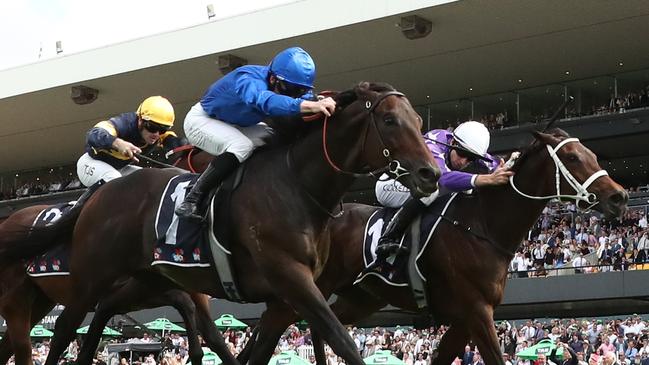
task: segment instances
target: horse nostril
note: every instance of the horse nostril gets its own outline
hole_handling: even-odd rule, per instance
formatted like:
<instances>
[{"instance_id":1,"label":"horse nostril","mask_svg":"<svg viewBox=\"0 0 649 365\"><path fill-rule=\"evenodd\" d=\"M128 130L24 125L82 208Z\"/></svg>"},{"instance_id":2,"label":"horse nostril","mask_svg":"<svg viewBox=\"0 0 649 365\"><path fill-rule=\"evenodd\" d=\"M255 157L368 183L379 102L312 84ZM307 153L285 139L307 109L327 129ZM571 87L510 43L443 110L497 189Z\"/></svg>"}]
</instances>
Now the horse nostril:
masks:
<instances>
[{"instance_id":1,"label":"horse nostril","mask_svg":"<svg viewBox=\"0 0 649 365\"><path fill-rule=\"evenodd\" d=\"M439 169L431 167L424 167L426 168L421 168L417 171L419 175L424 181L432 183L436 182L439 178L440 174Z\"/></svg>"},{"instance_id":2,"label":"horse nostril","mask_svg":"<svg viewBox=\"0 0 649 365\"><path fill-rule=\"evenodd\" d=\"M628 200L628 195L626 191L618 191L610 196L609 199L612 203L619 206L619 205L623 205L627 204Z\"/></svg>"}]
</instances>

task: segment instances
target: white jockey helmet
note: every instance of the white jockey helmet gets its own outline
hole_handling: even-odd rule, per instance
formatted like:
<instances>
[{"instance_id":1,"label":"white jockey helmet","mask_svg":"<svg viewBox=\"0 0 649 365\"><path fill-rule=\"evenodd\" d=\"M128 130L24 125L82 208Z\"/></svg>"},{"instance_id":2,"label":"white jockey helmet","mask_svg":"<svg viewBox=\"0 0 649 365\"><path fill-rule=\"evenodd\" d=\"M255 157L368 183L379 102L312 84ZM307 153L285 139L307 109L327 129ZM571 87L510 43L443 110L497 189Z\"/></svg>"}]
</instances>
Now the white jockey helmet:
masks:
<instances>
[{"instance_id":1,"label":"white jockey helmet","mask_svg":"<svg viewBox=\"0 0 649 365\"><path fill-rule=\"evenodd\" d=\"M487 128L483 124L476 121L468 121L459 125L453 132L453 137L459 146L480 157L485 157L490 143L490 134Z\"/></svg>"}]
</instances>

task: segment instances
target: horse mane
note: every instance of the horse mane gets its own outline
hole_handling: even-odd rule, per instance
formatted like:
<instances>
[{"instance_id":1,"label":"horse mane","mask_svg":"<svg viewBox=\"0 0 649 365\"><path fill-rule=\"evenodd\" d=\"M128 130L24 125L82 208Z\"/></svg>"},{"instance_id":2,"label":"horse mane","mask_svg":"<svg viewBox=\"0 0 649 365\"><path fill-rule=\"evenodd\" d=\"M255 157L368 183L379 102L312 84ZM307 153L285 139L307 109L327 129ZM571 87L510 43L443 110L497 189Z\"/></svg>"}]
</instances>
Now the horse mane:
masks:
<instances>
[{"instance_id":1,"label":"horse mane","mask_svg":"<svg viewBox=\"0 0 649 365\"><path fill-rule=\"evenodd\" d=\"M267 142L268 149L278 145L286 145L302 138L313 130L321 128L324 122L324 117L313 121L304 121L301 115L286 117L276 117L265 120L265 123L273 129L274 134ZM379 82L367 82L363 81L355 85L350 89L340 92L331 92L331 96L336 102L336 109L335 113L339 113L354 102L370 93L379 93L395 91L394 87L387 83ZM318 100L314 98L311 100Z\"/></svg>"},{"instance_id":2,"label":"horse mane","mask_svg":"<svg viewBox=\"0 0 649 365\"><path fill-rule=\"evenodd\" d=\"M537 139L534 139L533 142L523 149L520 156L516 161L512 168L512 171L517 172L526 160L532 155L536 153L540 149L545 147L545 145L540 143ZM561 129L555 127L543 132L561 140L571 137L568 133Z\"/></svg>"}]
</instances>

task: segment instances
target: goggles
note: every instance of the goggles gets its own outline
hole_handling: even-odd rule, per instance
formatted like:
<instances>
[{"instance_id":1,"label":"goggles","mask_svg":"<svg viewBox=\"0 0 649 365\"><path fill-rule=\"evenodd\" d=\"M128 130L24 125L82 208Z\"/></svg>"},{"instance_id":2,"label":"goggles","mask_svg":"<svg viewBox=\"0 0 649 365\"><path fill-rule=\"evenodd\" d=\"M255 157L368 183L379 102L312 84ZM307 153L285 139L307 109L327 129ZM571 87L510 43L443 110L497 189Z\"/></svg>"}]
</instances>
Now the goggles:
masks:
<instances>
[{"instance_id":1,"label":"goggles","mask_svg":"<svg viewBox=\"0 0 649 365\"><path fill-rule=\"evenodd\" d=\"M148 131L152 133L158 133L162 134L166 132L171 128L168 126L161 125L151 121L142 119L144 120L143 121L142 126Z\"/></svg>"},{"instance_id":2,"label":"goggles","mask_svg":"<svg viewBox=\"0 0 649 365\"><path fill-rule=\"evenodd\" d=\"M310 88L302 86L289 83L278 79L277 81L277 85L279 92L283 95L291 97L296 98L300 97L308 92L309 92Z\"/></svg>"}]
</instances>

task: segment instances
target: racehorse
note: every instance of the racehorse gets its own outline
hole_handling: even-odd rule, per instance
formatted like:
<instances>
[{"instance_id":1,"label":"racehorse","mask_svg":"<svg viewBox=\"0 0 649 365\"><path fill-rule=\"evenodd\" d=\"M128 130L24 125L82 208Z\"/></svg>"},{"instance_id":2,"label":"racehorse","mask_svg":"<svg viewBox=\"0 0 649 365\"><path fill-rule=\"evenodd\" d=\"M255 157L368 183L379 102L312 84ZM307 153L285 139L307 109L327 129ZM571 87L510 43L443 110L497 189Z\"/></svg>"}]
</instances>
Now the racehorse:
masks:
<instances>
[{"instance_id":1,"label":"racehorse","mask_svg":"<svg viewBox=\"0 0 649 365\"><path fill-rule=\"evenodd\" d=\"M515 251L541 213L547 201L552 198L572 199L583 208L592 207L609 216L622 216L625 210L628 196L624 189L610 178L598 165L595 155L575 138L571 138L563 131L556 129L548 133L534 132L535 141L522 155L512 168L515 174L509 185L476 189L477 193L471 197L458 197L441 219L436 232L419 255L419 267L425 280L429 312L437 320L451 325L441 340L438 357L433 362L437 365L449 365L456 356L460 356L470 338L476 343L487 365L504 365L493 320L493 311L502 301L509 263ZM330 224L332 239L329 259L317 284L326 298L335 292L337 299L331 308L343 324L350 324L366 317L388 304L411 311L419 311L410 289L389 285L375 276L367 276L361 286L353 284L364 267L363 248L364 232L370 218L379 208L360 204L345 205L345 214ZM238 359L243 364L256 341L275 344L288 325L297 319L296 314L283 303L274 302L263 315L252 339ZM316 332L312 332L318 364L326 365L321 337Z\"/></svg>"},{"instance_id":2,"label":"racehorse","mask_svg":"<svg viewBox=\"0 0 649 365\"><path fill-rule=\"evenodd\" d=\"M333 116L311 126L303 137L288 145L271 147L249 159L240 185L230 198L234 243L231 248L238 285L245 300L253 303L280 298L301 314L350 365L363 364L354 344L329 308L314 281L321 272L328 255L330 219L340 200L357 175L389 172L402 178L403 183L417 194L426 195L435 192L439 171L420 137L421 120L405 96L384 84L361 83L353 89L336 95L337 109ZM47 228L30 231L30 237L13 237L0 247L0 261L27 257L43 251L52 245L52 238L75 227L71 248L71 280L77 299L58 317L47 365L56 364L86 312L100 297L104 288L123 276L131 276L148 285L161 276L171 279L182 288L222 298L227 296L213 267L182 268L169 265L153 265L154 219L161 195L168 181L180 173L173 169L148 169L111 181L99 188L86 203L76 219L62 219ZM91 327L102 328L115 309L108 304L97 308ZM120 257L109 266L103 265L107 259ZM250 364L262 364L253 353ZM116 303L104 298L101 303Z\"/></svg>"},{"instance_id":3,"label":"racehorse","mask_svg":"<svg viewBox=\"0 0 649 365\"><path fill-rule=\"evenodd\" d=\"M48 313L56 303L68 306L76 297L70 286L69 276L65 275L44 276L32 277L27 274L25 266L22 262L16 262L11 265L3 267L0 283L0 314L6 319L7 327L5 335L0 342L0 363L5 364L15 352L15 364L20 365L32 365L30 335L30 329ZM170 305L176 308L186 320L190 349L189 353L192 363L200 363L203 354L197 335L196 329L200 330L208 345L227 363L234 364L238 363L231 354L211 319L209 311L208 296L196 293L188 294L183 291L175 289L153 292L149 286L145 288L136 288L135 294L145 297L140 301L129 300L121 302L120 313L159 306ZM33 223L43 210L51 207L45 204L22 209L14 213L0 224L0 232L8 232ZM124 298L134 298L134 292L123 290L131 287L126 281L113 289ZM71 237L66 237L57 243L63 245L69 243ZM96 342L89 333L86 340L90 343ZM87 363L93 358L85 359L79 357L80 363ZM142 292L149 292L149 296L138 294ZM94 350L87 355L94 355Z\"/></svg>"}]
</instances>

